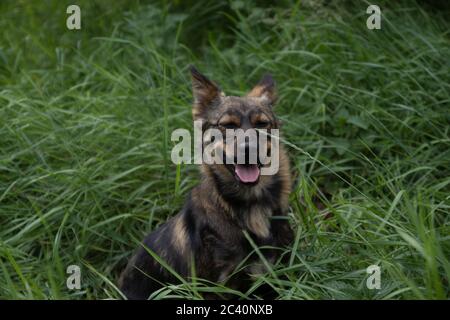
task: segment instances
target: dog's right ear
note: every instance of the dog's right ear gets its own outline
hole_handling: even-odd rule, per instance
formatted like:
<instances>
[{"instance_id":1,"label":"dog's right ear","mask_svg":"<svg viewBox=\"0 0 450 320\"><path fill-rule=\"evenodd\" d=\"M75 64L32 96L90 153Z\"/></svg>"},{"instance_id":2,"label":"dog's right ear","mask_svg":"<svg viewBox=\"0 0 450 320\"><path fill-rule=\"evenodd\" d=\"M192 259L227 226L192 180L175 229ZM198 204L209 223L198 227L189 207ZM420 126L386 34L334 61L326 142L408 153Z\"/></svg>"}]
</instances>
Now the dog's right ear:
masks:
<instances>
[{"instance_id":1,"label":"dog's right ear","mask_svg":"<svg viewBox=\"0 0 450 320\"><path fill-rule=\"evenodd\" d=\"M275 84L274 80L270 74L267 74L263 76L263 77L260 81L247 95L249 97L253 97L261 99L267 102L272 107L276 100Z\"/></svg>"},{"instance_id":2,"label":"dog's right ear","mask_svg":"<svg viewBox=\"0 0 450 320\"><path fill-rule=\"evenodd\" d=\"M211 107L220 103L221 98L223 94L220 88L197 70L194 66L190 66L191 77L193 94L194 98L193 109L193 113L194 119L200 118L206 113L207 109Z\"/></svg>"}]
</instances>

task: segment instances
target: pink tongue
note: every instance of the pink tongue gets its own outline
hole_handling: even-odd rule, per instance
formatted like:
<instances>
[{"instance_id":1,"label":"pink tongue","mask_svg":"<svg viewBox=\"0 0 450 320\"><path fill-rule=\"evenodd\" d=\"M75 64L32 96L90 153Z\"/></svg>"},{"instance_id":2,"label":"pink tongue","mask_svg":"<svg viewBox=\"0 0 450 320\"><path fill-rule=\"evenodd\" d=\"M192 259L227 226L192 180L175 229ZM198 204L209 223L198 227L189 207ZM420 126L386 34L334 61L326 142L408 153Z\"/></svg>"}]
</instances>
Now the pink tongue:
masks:
<instances>
[{"instance_id":1,"label":"pink tongue","mask_svg":"<svg viewBox=\"0 0 450 320\"><path fill-rule=\"evenodd\" d=\"M241 181L242 182L247 183L251 183L256 182L259 177L260 173L260 170L256 164L252 165L239 165L239 164L235 166L235 172Z\"/></svg>"}]
</instances>

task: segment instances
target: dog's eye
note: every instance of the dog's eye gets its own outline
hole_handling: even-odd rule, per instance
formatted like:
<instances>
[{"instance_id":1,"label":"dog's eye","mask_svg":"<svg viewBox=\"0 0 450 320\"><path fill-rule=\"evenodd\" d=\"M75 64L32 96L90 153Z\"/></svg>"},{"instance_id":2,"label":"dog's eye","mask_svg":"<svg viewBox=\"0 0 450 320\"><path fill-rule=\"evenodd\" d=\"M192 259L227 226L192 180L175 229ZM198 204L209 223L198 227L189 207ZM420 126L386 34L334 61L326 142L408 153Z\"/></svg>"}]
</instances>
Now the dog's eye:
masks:
<instances>
[{"instance_id":1,"label":"dog's eye","mask_svg":"<svg viewBox=\"0 0 450 320\"><path fill-rule=\"evenodd\" d=\"M268 127L270 123L267 121L258 121L255 125L256 128L264 128Z\"/></svg>"},{"instance_id":2,"label":"dog's eye","mask_svg":"<svg viewBox=\"0 0 450 320\"><path fill-rule=\"evenodd\" d=\"M231 122L227 123L221 123L220 126L224 127L226 129L237 129L238 127L239 126L235 123Z\"/></svg>"}]
</instances>

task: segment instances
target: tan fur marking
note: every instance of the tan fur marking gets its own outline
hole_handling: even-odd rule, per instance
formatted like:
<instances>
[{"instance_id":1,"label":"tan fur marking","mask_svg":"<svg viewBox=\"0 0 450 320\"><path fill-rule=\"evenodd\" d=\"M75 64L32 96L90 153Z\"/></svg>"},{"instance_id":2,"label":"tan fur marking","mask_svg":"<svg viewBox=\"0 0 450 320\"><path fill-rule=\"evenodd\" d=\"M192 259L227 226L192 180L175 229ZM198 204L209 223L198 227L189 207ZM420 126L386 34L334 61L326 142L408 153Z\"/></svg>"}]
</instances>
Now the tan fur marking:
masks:
<instances>
[{"instance_id":1,"label":"tan fur marking","mask_svg":"<svg viewBox=\"0 0 450 320\"><path fill-rule=\"evenodd\" d=\"M276 100L275 88L274 87L274 82L271 76L269 75L265 75L260 81L247 95L247 97L251 97L258 98L267 102L272 103Z\"/></svg>"},{"instance_id":2,"label":"tan fur marking","mask_svg":"<svg viewBox=\"0 0 450 320\"><path fill-rule=\"evenodd\" d=\"M262 112L257 114L252 118L252 122L255 123L257 123L259 121L270 122L270 120L268 116Z\"/></svg>"},{"instance_id":3,"label":"tan fur marking","mask_svg":"<svg viewBox=\"0 0 450 320\"><path fill-rule=\"evenodd\" d=\"M259 237L264 238L268 236L270 232L269 227L269 221L268 219L271 214L271 212L265 208L256 206L251 209L247 216L246 223L248 229L252 232Z\"/></svg>"},{"instance_id":4,"label":"tan fur marking","mask_svg":"<svg viewBox=\"0 0 450 320\"><path fill-rule=\"evenodd\" d=\"M182 255L185 253L186 249L187 234L186 229L184 225L184 223L180 217L176 217L178 218L174 221L173 232L173 244Z\"/></svg>"},{"instance_id":5,"label":"tan fur marking","mask_svg":"<svg viewBox=\"0 0 450 320\"><path fill-rule=\"evenodd\" d=\"M234 115L224 115L224 116L220 118L219 123L222 126L224 126L228 124L233 124L237 126L240 126L240 118Z\"/></svg>"},{"instance_id":6,"label":"tan fur marking","mask_svg":"<svg viewBox=\"0 0 450 320\"><path fill-rule=\"evenodd\" d=\"M247 97L261 97L264 92L266 89L266 87L262 85L256 85L247 95Z\"/></svg>"}]
</instances>

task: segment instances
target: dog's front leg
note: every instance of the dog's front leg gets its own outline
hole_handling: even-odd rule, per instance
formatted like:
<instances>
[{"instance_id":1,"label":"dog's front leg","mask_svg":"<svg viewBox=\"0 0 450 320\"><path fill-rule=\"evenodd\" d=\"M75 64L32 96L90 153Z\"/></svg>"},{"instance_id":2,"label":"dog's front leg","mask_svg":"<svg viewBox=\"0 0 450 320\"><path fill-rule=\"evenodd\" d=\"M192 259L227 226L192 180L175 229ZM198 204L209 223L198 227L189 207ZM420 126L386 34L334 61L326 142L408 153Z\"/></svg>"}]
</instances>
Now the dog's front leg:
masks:
<instances>
[{"instance_id":1,"label":"dog's front leg","mask_svg":"<svg viewBox=\"0 0 450 320\"><path fill-rule=\"evenodd\" d=\"M271 228L272 234L274 241L274 245L277 247L283 248L287 247L292 244L292 243L294 239L294 233L287 219L273 219L271 223Z\"/></svg>"}]
</instances>

